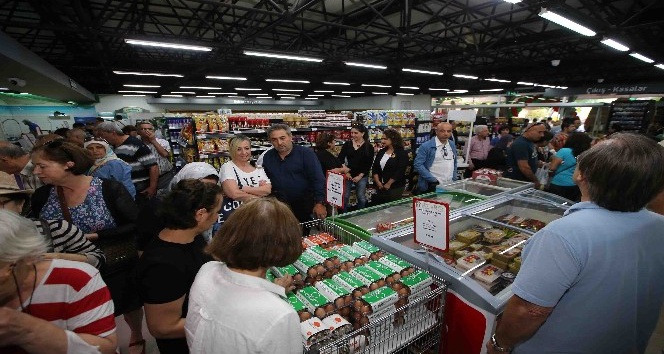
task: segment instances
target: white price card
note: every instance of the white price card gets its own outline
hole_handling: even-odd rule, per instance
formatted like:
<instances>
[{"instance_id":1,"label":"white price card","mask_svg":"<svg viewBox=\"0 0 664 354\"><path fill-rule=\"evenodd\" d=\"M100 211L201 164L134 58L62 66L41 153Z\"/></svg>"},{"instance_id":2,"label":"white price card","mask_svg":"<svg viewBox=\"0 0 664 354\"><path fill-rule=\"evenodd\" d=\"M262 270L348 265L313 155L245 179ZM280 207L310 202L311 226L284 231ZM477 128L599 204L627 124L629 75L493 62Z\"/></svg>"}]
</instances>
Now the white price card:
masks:
<instances>
[{"instance_id":1,"label":"white price card","mask_svg":"<svg viewBox=\"0 0 664 354\"><path fill-rule=\"evenodd\" d=\"M326 186L326 201L331 204L343 209L343 198L345 187L345 180L343 175L336 173L328 171L327 173Z\"/></svg>"},{"instance_id":2,"label":"white price card","mask_svg":"<svg viewBox=\"0 0 664 354\"><path fill-rule=\"evenodd\" d=\"M449 204L442 202L413 198L414 232L414 241L419 244L427 246L440 251L447 251L449 244Z\"/></svg>"}]
</instances>

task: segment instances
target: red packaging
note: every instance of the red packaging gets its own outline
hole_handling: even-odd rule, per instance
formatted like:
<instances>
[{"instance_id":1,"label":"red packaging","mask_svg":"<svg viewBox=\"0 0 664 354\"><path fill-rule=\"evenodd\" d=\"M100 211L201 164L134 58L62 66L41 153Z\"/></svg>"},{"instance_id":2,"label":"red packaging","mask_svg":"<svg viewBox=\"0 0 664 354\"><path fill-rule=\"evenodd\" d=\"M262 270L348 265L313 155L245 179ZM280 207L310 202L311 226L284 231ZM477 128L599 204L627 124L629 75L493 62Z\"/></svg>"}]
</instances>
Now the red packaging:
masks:
<instances>
[{"instance_id":1,"label":"red packaging","mask_svg":"<svg viewBox=\"0 0 664 354\"><path fill-rule=\"evenodd\" d=\"M482 183L494 185L496 184L497 178L502 176L502 171L491 169L485 168L473 171L472 178L474 180L477 182Z\"/></svg>"}]
</instances>

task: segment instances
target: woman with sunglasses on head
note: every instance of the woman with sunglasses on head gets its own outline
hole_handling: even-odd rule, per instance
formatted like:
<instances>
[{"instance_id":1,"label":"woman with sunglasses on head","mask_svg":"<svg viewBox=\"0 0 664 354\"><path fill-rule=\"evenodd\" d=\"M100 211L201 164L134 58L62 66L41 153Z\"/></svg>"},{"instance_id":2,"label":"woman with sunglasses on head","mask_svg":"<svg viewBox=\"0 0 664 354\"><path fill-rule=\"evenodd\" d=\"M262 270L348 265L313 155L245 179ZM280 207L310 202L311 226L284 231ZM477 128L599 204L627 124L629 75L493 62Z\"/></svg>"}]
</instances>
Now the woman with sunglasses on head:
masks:
<instances>
[{"instance_id":1,"label":"woman with sunglasses on head","mask_svg":"<svg viewBox=\"0 0 664 354\"><path fill-rule=\"evenodd\" d=\"M346 175L347 180L344 198L344 211L349 211L349 200L351 188L356 187L357 201L356 209L363 209L366 205L366 188L368 181L369 171L373 162L374 154L373 146L369 140L369 136L367 128L361 124L353 124L351 128L351 140L345 142L337 158L351 170Z\"/></svg>"},{"instance_id":2,"label":"woman with sunglasses on head","mask_svg":"<svg viewBox=\"0 0 664 354\"><path fill-rule=\"evenodd\" d=\"M135 198L136 191L131 179L131 167L124 161L117 157L107 142L101 139L94 139L84 143L85 148L95 160L94 164L87 173L87 175L97 177L103 179L109 179L117 181L123 184L132 197Z\"/></svg>"},{"instance_id":3,"label":"woman with sunglasses on head","mask_svg":"<svg viewBox=\"0 0 664 354\"><path fill-rule=\"evenodd\" d=\"M34 148L31 155L35 168L34 172L46 185L36 190L32 197L32 208L30 216L51 220L64 219L75 225L84 232L87 238L106 252L106 264L102 270L102 277L109 287L115 306L116 315L123 314L131 330L130 353L136 352L144 343L141 330L142 316L141 305L136 291L130 288L128 276L135 266L137 252L129 246L134 245L134 236L136 229L137 206L126 188L118 182L85 175L95 162L86 150L68 142L56 140ZM109 250L117 250L114 255L109 254Z\"/></svg>"},{"instance_id":4,"label":"woman with sunglasses on head","mask_svg":"<svg viewBox=\"0 0 664 354\"><path fill-rule=\"evenodd\" d=\"M372 167L374 184L377 191L374 197L374 204L381 204L397 200L401 198L404 190L406 179L405 173L409 162L408 154L404 149L403 139L395 129L389 128L384 130L382 140L383 148L378 151Z\"/></svg>"}]
</instances>

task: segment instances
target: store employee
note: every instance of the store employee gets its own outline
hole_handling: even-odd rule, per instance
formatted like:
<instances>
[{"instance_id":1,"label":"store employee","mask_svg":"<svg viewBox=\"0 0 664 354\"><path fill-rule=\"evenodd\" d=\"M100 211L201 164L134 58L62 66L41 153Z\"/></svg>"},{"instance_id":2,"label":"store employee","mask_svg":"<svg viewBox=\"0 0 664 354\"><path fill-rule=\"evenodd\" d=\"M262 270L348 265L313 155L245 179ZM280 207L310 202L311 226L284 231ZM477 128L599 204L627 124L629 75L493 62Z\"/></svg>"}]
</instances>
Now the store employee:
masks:
<instances>
[{"instance_id":1,"label":"store employee","mask_svg":"<svg viewBox=\"0 0 664 354\"><path fill-rule=\"evenodd\" d=\"M326 209L324 205L325 197L325 178L320 164L315 154L311 149L297 145L293 145L292 135L288 126L284 124L274 124L266 132L274 148L265 153L262 165L272 185L272 193L289 206L300 222L310 221L312 212L316 218L321 219L326 217Z\"/></svg>"},{"instance_id":2,"label":"store employee","mask_svg":"<svg viewBox=\"0 0 664 354\"><path fill-rule=\"evenodd\" d=\"M453 133L453 127L450 123L444 122L440 122L435 129L436 137L429 140L423 144L418 148L414 162L414 169L419 175L417 187L418 192L422 193L435 191L436 184L443 184L457 179L456 173L457 163L457 151L454 141L450 139Z\"/></svg>"}]
</instances>

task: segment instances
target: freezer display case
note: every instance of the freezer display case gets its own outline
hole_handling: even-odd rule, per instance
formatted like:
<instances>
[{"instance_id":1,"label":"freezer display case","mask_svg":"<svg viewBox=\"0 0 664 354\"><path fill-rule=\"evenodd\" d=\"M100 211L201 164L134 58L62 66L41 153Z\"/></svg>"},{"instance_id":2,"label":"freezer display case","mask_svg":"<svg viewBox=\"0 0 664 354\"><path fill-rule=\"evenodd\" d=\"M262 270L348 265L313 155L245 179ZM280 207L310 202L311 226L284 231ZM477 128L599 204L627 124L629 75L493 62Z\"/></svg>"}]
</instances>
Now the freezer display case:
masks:
<instances>
[{"instance_id":1,"label":"freezer display case","mask_svg":"<svg viewBox=\"0 0 664 354\"><path fill-rule=\"evenodd\" d=\"M333 217L328 218L329 221L343 228L347 231L356 233L367 239L377 234L412 224L413 220L412 198L406 198L394 202L367 208ZM429 193L417 196L419 198L445 202L449 204L451 210L462 208L485 200L486 196L465 192L455 191Z\"/></svg>"},{"instance_id":2,"label":"freezer display case","mask_svg":"<svg viewBox=\"0 0 664 354\"><path fill-rule=\"evenodd\" d=\"M504 195L451 212L449 227L450 242L448 252L427 251L414 242L413 226L372 238L371 242L384 249L439 276L450 283L447 296L445 315L447 331L443 335L443 353L463 353L474 354L485 353L484 345L489 339L495 325L496 318L502 311L512 294L511 285L521 266L521 250L525 242L537 231L552 221L562 217L567 208L539 200L511 195Z\"/></svg>"},{"instance_id":3,"label":"freezer display case","mask_svg":"<svg viewBox=\"0 0 664 354\"><path fill-rule=\"evenodd\" d=\"M499 177L490 183L487 183L483 180L465 179L437 187L437 191L462 191L478 195L482 195L487 197L491 197L505 193L514 193L532 187L532 183L524 182L501 177Z\"/></svg>"},{"instance_id":4,"label":"freezer display case","mask_svg":"<svg viewBox=\"0 0 664 354\"><path fill-rule=\"evenodd\" d=\"M525 189L514 194L517 195L533 199L541 200L547 202L554 203L552 204L568 207L576 203L566 198L547 192L532 188Z\"/></svg>"}]
</instances>

